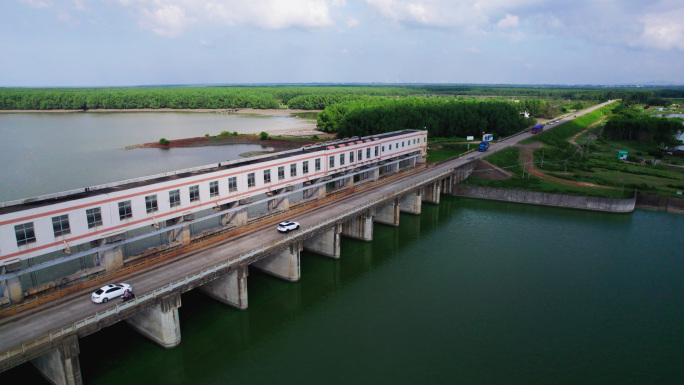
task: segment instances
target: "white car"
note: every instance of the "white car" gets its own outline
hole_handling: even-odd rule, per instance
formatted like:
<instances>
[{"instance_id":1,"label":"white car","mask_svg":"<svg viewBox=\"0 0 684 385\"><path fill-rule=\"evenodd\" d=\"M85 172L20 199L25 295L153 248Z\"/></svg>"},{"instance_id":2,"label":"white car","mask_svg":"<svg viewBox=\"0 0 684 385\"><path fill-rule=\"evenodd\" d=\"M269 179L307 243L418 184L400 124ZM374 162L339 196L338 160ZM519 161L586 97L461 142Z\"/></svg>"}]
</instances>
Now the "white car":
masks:
<instances>
[{"instance_id":1,"label":"white car","mask_svg":"<svg viewBox=\"0 0 684 385\"><path fill-rule=\"evenodd\" d=\"M289 231L299 229L301 225L297 222L291 221L285 221L280 223L277 229L280 232L288 233Z\"/></svg>"},{"instance_id":2,"label":"white car","mask_svg":"<svg viewBox=\"0 0 684 385\"><path fill-rule=\"evenodd\" d=\"M105 303L112 299L117 298L122 296L126 290L132 291L132 286L123 282L118 284L109 284L102 287L97 290L92 294L91 298L93 302L98 303Z\"/></svg>"}]
</instances>

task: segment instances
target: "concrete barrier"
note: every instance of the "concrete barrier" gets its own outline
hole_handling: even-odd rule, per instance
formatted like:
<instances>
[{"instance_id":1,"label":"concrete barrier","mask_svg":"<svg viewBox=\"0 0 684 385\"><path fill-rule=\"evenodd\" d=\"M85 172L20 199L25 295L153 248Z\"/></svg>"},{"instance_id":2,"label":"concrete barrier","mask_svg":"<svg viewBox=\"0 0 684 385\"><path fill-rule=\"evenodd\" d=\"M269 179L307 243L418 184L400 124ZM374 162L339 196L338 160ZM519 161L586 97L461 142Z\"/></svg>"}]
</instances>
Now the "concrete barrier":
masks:
<instances>
[{"instance_id":1,"label":"concrete barrier","mask_svg":"<svg viewBox=\"0 0 684 385\"><path fill-rule=\"evenodd\" d=\"M645 194L638 192L636 199L636 208L658 211L663 211L671 213L684 214L684 199L682 198L671 197Z\"/></svg>"},{"instance_id":2,"label":"concrete barrier","mask_svg":"<svg viewBox=\"0 0 684 385\"><path fill-rule=\"evenodd\" d=\"M579 196L541 192L517 190L483 187L479 186L454 185L451 195L464 197L521 203L555 207L570 208L584 210L618 213L629 213L634 211L636 204L636 197L628 199L619 199Z\"/></svg>"}]
</instances>

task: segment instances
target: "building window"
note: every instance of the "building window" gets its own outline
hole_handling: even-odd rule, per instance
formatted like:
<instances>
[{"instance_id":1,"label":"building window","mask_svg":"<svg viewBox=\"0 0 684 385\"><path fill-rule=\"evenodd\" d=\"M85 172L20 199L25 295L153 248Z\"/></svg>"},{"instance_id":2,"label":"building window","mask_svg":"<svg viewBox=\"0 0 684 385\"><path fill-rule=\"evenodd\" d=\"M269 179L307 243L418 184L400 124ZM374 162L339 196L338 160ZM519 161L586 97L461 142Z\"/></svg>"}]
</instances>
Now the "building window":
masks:
<instances>
[{"instance_id":1,"label":"building window","mask_svg":"<svg viewBox=\"0 0 684 385\"><path fill-rule=\"evenodd\" d=\"M28 223L21 224L15 226L15 233L17 242L17 246L21 246L30 243L36 242L36 238L32 221Z\"/></svg>"},{"instance_id":2,"label":"building window","mask_svg":"<svg viewBox=\"0 0 684 385\"><path fill-rule=\"evenodd\" d=\"M363 152L360 148L357 152L357 159L358 161L362 161L362 158Z\"/></svg>"},{"instance_id":3,"label":"building window","mask_svg":"<svg viewBox=\"0 0 684 385\"><path fill-rule=\"evenodd\" d=\"M118 204L119 214L120 220L124 220L124 219L132 217L132 213L131 202L129 199L128 201L120 202Z\"/></svg>"},{"instance_id":4,"label":"building window","mask_svg":"<svg viewBox=\"0 0 684 385\"><path fill-rule=\"evenodd\" d=\"M170 207L173 207L178 206L181 204L180 197L180 190L172 190L170 191L169 192L169 197Z\"/></svg>"},{"instance_id":5,"label":"building window","mask_svg":"<svg viewBox=\"0 0 684 385\"><path fill-rule=\"evenodd\" d=\"M230 177L228 178L229 192L236 192L237 190L237 182L236 177Z\"/></svg>"},{"instance_id":6,"label":"building window","mask_svg":"<svg viewBox=\"0 0 684 385\"><path fill-rule=\"evenodd\" d=\"M382 148L383 154L385 151L385 147L383 144ZM377 145L376 147L376 157L377 155Z\"/></svg>"},{"instance_id":7,"label":"building window","mask_svg":"<svg viewBox=\"0 0 684 385\"><path fill-rule=\"evenodd\" d=\"M199 185L194 185L189 187L190 201L190 202L199 201L200 197L199 190Z\"/></svg>"},{"instance_id":8,"label":"building window","mask_svg":"<svg viewBox=\"0 0 684 385\"><path fill-rule=\"evenodd\" d=\"M388 150L391 151L392 149L392 144L389 144Z\"/></svg>"},{"instance_id":9,"label":"building window","mask_svg":"<svg viewBox=\"0 0 684 385\"><path fill-rule=\"evenodd\" d=\"M69 224L68 215L62 215L60 216L52 217L52 221L53 229L55 237L66 234L70 234L70 228Z\"/></svg>"},{"instance_id":10,"label":"building window","mask_svg":"<svg viewBox=\"0 0 684 385\"><path fill-rule=\"evenodd\" d=\"M279 166L278 169L278 180L283 180L285 178L284 167L285 166Z\"/></svg>"},{"instance_id":11,"label":"building window","mask_svg":"<svg viewBox=\"0 0 684 385\"><path fill-rule=\"evenodd\" d=\"M91 228L102 225L101 209L98 206L97 208L87 209L86 212L88 227L89 228Z\"/></svg>"},{"instance_id":12,"label":"building window","mask_svg":"<svg viewBox=\"0 0 684 385\"><path fill-rule=\"evenodd\" d=\"M343 153L339 155L340 164L341 166L345 164L345 154Z\"/></svg>"},{"instance_id":13,"label":"building window","mask_svg":"<svg viewBox=\"0 0 684 385\"><path fill-rule=\"evenodd\" d=\"M427 140L426 136L425 138L424 136L424 142L428 141Z\"/></svg>"},{"instance_id":14,"label":"building window","mask_svg":"<svg viewBox=\"0 0 684 385\"><path fill-rule=\"evenodd\" d=\"M255 173L248 173L247 177L248 181L248 187L254 187L255 185Z\"/></svg>"},{"instance_id":15,"label":"building window","mask_svg":"<svg viewBox=\"0 0 684 385\"><path fill-rule=\"evenodd\" d=\"M403 141L402 144L402 148L405 147L405 143Z\"/></svg>"},{"instance_id":16,"label":"building window","mask_svg":"<svg viewBox=\"0 0 684 385\"><path fill-rule=\"evenodd\" d=\"M369 159L370 159L371 155L371 149L369 146L366 150L366 158Z\"/></svg>"},{"instance_id":17,"label":"building window","mask_svg":"<svg viewBox=\"0 0 684 385\"><path fill-rule=\"evenodd\" d=\"M330 168L334 168L335 166L335 161L334 156L330 156L329 159L329 166Z\"/></svg>"},{"instance_id":18,"label":"building window","mask_svg":"<svg viewBox=\"0 0 684 385\"><path fill-rule=\"evenodd\" d=\"M318 159L315 159L315 171L320 171L321 169L321 165L320 158L316 158Z\"/></svg>"},{"instance_id":19,"label":"building window","mask_svg":"<svg viewBox=\"0 0 684 385\"><path fill-rule=\"evenodd\" d=\"M415 145L417 143L417 139L413 139L413 144Z\"/></svg>"},{"instance_id":20,"label":"building window","mask_svg":"<svg viewBox=\"0 0 684 385\"><path fill-rule=\"evenodd\" d=\"M270 169L268 169L263 171L263 177L264 183L269 183L271 182L271 178Z\"/></svg>"},{"instance_id":21,"label":"building window","mask_svg":"<svg viewBox=\"0 0 684 385\"><path fill-rule=\"evenodd\" d=\"M297 175L296 163L290 165L290 173L291 177L293 177Z\"/></svg>"},{"instance_id":22,"label":"building window","mask_svg":"<svg viewBox=\"0 0 684 385\"><path fill-rule=\"evenodd\" d=\"M145 198L146 208L146 212L149 213L154 212L158 210L157 196L156 194L154 195L146 196Z\"/></svg>"},{"instance_id":23,"label":"building window","mask_svg":"<svg viewBox=\"0 0 684 385\"><path fill-rule=\"evenodd\" d=\"M303 161L302 165L303 170L303 174L308 174L309 170L308 165L309 162L307 161Z\"/></svg>"},{"instance_id":24,"label":"building window","mask_svg":"<svg viewBox=\"0 0 684 385\"><path fill-rule=\"evenodd\" d=\"M349 153L350 163L352 163L354 162L354 151L352 151Z\"/></svg>"},{"instance_id":25,"label":"building window","mask_svg":"<svg viewBox=\"0 0 684 385\"><path fill-rule=\"evenodd\" d=\"M211 181L209 184L210 193L210 197L215 197L219 195L219 190L218 181Z\"/></svg>"}]
</instances>

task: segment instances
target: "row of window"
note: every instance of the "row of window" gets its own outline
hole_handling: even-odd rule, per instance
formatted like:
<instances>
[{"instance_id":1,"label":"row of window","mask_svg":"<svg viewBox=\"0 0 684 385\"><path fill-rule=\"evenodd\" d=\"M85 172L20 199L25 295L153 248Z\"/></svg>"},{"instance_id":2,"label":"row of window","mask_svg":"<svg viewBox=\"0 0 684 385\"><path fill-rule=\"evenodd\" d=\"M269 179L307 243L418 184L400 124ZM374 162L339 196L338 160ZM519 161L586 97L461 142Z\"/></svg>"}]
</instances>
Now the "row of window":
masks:
<instances>
[{"instance_id":1,"label":"row of window","mask_svg":"<svg viewBox=\"0 0 684 385\"><path fill-rule=\"evenodd\" d=\"M36 241L33 222L15 225L15 233L18 246L25 245ZM63 214L52 218L54 237L70 234L69 215ZM101 209L98 207L85 210L88 228L93 228L102 225ZM119 219L124 220L132 217L132 209L131 200L118 202ZM146 213L152 213L159 210L157 194L145 196ZM169 204L171 208L181 205L180 194L180 189L169 191ZM190 202L200 201L199 185L189 186L189 194ZM210 197L217 197L219 193L218 181L210 181L209 186ZM237 192L237 177L228 177L229 192ZM256 183L256 177L254 172L246 174L248 187L254 187ZM263 172L263 180L266 184L271 182L271 170L266 168ZM278 181L285 179L285 166L279 166L277 170ZM309 161L302 161L302 173L305 175L309 173ZM295 177L297 173L297 164L293 162L290 166L290 177ZM315 172L321 171L321 161L318 157L314 162ZM363 161L363 150L359 148L356 152L357 161ZM345 164L346 153L341 153L338 158L341 166ZM335 168L335 156L329 156L330 168ZM354 163L355 151L349 153L349 162ZM368 160L371 156L371 148L367 147L365 156ZM374 146L374 156L379 156L379 146ZM406 144L411 144L410 140L401 143L401 148ZM418 139L413 139L415 145ZM391 143L388 150L392 149Z\"/></svg>"}]
</instances>

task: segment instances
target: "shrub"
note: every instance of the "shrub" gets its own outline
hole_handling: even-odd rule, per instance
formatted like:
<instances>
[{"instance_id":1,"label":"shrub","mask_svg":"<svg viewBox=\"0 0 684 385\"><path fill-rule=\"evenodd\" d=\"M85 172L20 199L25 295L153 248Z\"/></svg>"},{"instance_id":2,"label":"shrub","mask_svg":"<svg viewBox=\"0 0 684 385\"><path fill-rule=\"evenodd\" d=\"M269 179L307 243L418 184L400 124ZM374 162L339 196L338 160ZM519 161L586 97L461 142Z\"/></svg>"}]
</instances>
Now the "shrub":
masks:
<instances>
[{"instance_id":1,"label":"shrub","mask_svg":"<svg viewBox=\"0 0 684 385\"><path fill-rule=\"evenodd\" d=\"M160 144L166 146L168 146L170 143L170 141L165 138L161 138L159 141Z\"/></svg>"},{"instance_id":2,"label":"shrub","mask_svg":"<svg viewBox=\"0 0 684 385\"><path fill-rule=\"evenodd\" d=\"M313 140L317 140L320 138L316 135L314 135L310 138Z\"/></svg>"},{"instance_id":3,"label":"shrub","mask_svg":"<svg viewBox=\"0 0 684 385\"><path fill-rule=\"evenodd\" d=\"M227 131L223 131L218 135L221 136L230 136L231 134L231 133Z\"/></svg>"},{"instance_id":4,"label":"shrub","mask_svg":"<svg viewBox=\"0 0 684 385\"><path fill-rule=\"evenodd\" d=\"M205 137L209 137L209 134L207 133L206 132Z\"/></svg>"},{"instance_id":5,"label":"shrub","mask_svg":"<svg viewBox=\"0 0 684 385\"><path fill-rule=\"evenodd\" d=\"M237 136L238 136L238 132L233 132L232 135Z\"/></svg>"},{"instance_id":6,"label":"shrub","mask_svg":"<svg viewBox=\"0 0 684 385\"><path fill-rule=\"evenodd\" d=\"M267 140L269 138L269 134L267 132L263 132L263 130L259 135L261 140Z\"/></svg>"}]
</instances>

